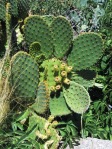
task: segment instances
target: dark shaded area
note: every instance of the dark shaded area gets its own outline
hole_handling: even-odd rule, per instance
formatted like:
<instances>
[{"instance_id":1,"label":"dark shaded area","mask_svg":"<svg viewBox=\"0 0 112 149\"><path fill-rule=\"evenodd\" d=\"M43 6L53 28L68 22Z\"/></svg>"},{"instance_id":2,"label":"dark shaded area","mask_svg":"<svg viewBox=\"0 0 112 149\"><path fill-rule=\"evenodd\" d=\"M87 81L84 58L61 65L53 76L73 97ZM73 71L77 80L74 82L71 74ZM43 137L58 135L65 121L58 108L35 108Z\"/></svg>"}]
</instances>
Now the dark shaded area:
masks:
<instances>
[{"instance_id":1,"label":"dark shaded area","mask_svg":"<svg viewBox=\"0 0 112 149\"><path fill-rule=\"evenodd\" d=\"M78 75L79 76L87 80L91 80L96 77L96 72L93 70L79 70L81 71L76 71L76 72Z\"/></svg>"},{"instance_id":2,"label":"dark shaded area","mask_svg":"<svg viewBox=\"0 0 112 149\"><path fill-rule=\"evenodd\" d=\"M92 102L93 101L100 99L103 99L104 94L103 93L102 89L101 89L97 87L91 87L93 88L89 88L88 92L89 92Z\"/></svg>"}]
</instances>

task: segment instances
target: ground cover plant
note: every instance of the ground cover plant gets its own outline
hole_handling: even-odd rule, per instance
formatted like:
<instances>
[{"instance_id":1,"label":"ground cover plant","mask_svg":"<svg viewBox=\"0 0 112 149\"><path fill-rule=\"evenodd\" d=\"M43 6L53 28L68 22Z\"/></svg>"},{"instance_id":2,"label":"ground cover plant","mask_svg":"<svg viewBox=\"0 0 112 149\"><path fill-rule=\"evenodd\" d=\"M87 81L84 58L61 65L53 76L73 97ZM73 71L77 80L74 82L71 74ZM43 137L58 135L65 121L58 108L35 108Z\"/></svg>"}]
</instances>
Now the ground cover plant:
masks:
<instances>
[{"instance_id":1,"label":"ground cover plant","mask_svg":"<svg viewBox=\"0 0 112 149\"><path fill-rule=\"evenodd\" d=\"M97 72L93 66L102 56L104 48L103 40L100 34L91 32L83 32L73 39L73 30L71 24L66 18L61 16L47 15L42 16L34 14L34 12L28 10L18 22L22 10L21 7L27 8L23 6L30 3L22 3L23 1L4 1L0 1L0 6L2 9L0 16L1 22L1 37L3 37L3 24L6 24L6 34L5 45L4 40L0 40L5 50L5 56L1 59L0 82L0 91L1 95L0 100L0 107L1 111L0 118L1 129L0 133L1 143L1 147L10 148L57 148L61 140L65 140L64 148L68 143L72 147L73 142L78 135L78 128L76 128L75 121L76 117L84 116L85 120L86 120L88 113L84 115L84 114L88 109L91 103L90 95L88 92L88 88L92 87L95 83L96 74ZM92 129L88 129L87 122L84 122L83 129L83 134L87 137ZM92 110L99 110L94 106ZM97 134L95 137L102 136ZM105 102L101 102L101 106ZM74 116L76 112L78 116Z\"/></svg>"}]
</instances>

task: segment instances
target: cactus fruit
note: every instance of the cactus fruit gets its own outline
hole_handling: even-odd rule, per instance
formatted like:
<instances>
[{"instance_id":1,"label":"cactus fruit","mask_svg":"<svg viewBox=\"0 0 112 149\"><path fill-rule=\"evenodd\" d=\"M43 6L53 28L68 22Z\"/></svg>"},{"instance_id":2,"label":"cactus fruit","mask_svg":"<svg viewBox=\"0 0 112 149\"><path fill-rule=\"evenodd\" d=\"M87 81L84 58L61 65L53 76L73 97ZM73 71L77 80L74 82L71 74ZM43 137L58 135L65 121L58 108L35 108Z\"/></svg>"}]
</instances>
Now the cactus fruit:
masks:
<instances>
[{"instance_id":1,"label":"cactus fruit","mask_svg":"<svg viewBox=\"0 0 112 149\"><path fill-rule=\"evenodd\" d=\"M42 81L46 80L44 81L47 81L49 89L52 90L54 86L54 91L55 89L55 87L57 83L56 84L55 77L58 76L58 72L56 71L54 71L54 66L58 66L57 67L61 64L61 61L56 59L48 59L50 60L46 60L41 64L40 68L40 72L42 68L42 72L40 74L40 80Z\"/></svg>"},{"instance_id":2,"label":"cactus fruit","mask_svg":"<svg viewBox=\"0 0 112 149\"><path fill-rule=\"evenodd\" d=\"M25 19L24 32L25 39L28 45L32 44L34 42L39 42L39 43L41 46L41 50L45 55L47 58L50 57L53 52L54 47L53 44L52 34L49 27L46 23L42 18L43 17L41 17L37 15L32 15L34 16L31 16Z\"/></svg>"},{"instance_id":3,"label":"cactus fruit","mask_svg":"<svg viewBox=\"0 0 112 149\"><path fill-rule=\"evenodd\" d=\"M32 104L31 109L32 107L34 111L35 110L37 113L41 114L43 114L48 110L49 104L49 97L50 99L49 95L49 91L47 85L47 83L45 82L40 82L39 87L38 85L37 96L35 100L35 102L36 103Z\"/></svg>"},{"instance_id":4,"label":"cactus fruit","mask_svg":"<svg viewBox=\"0 0 112 149\"><path fill-rule=\"evenodd\" d=\"M71 67L69 66L65 63L55 58L47 60L46 60L41 64L40 69L40 81L45 81L43 80L47 81L48 85L49 88L51 92L54 91L60 90L62 88L63 84L70 84L67 82L70 82L69 78L70 74L69 76L71 69ZM69 72L65 71L69 68L70 67L70 68Z\"/></svg>"},{"instance_id":5,"label":"cactus fruit","mask_svg":"<svg viewBox=\"0 0 112 149\"><path fill-rule=\"evenodd\" d=\"M57 16L51 24L51 26L50 26L53 33L53 38L54 38L53 42L54 40L55 51L54 53L57 58L63 58L69 49L71 45L73 37L73 32L70 24L68 20L65 19L65 17L59 16L58 18Z\"/></svg>"},{"instance_id":6,"label":"cactus fruit","mask_svg":"<svg viewBox=\"0 0 112 149\"><path fill-rule=\"evenodd\" d=\"M64 89L64 96L66 100L67 104L68 105L70 109L77 113L81 114L85 112L88 108L90 104L90 97L88 93L84 87L78 84L73 81L72 82L71 80L70 85L68 89Z\"/></svg>"},{"instance_id":7,"label":"cactus fruit","mask_svg":"<svg viewBox=\"0 0 112 149\"><path fill-rule=\"evenodd\" d=\"M97 62L97 60L101 57L102 53L103 46L103 42L101 38L97 33L92 33L92 32L90 33L83 33L76 38L74 39L73 44L73 48L71 52L68 57L68 64L74 67L75 70L80 70L85 69L90 67Z\"/></svg>"},{"instance_id":8,"label":"cactus fruit","mask_svg":"<svg viewBox=\"0 0 112 149\"><path fill-rule=\"evenodd\" d=\"M5 1L4 0L0 0L0 20L6 21L5 20L6 9L5 6Z\"/></svg>"},{"instance_id":9,"label":"cactus fruit","mask_svg":"<svg viewBox=\"0 0 112 149\"><path fill-rule=\"evenodd\" d=\"M37 63L34 61L32 57L25 52L20 51L20 52L17 53L12 57L11 62L11 73L10 80L11 88L13 89L14 93L14 94L16 97L25 98L31 98L35 99L37 93L38 79L39 78L38 67Z\"/></svg>"},{"instance_id":10,"label":"cactus fruit","mask_svg":"<svg viewBox=\"0 0 112 149\"><path fill-rule=\"evenodd\" d=\"M60 96L56 97L56 96L50 99L50 109L51 115L56 116L68 115L69 114L72 112L67 105L66 100L65 102L65 98L62 91L61 93L60 91Z\"/></svg>"}]
</instances>

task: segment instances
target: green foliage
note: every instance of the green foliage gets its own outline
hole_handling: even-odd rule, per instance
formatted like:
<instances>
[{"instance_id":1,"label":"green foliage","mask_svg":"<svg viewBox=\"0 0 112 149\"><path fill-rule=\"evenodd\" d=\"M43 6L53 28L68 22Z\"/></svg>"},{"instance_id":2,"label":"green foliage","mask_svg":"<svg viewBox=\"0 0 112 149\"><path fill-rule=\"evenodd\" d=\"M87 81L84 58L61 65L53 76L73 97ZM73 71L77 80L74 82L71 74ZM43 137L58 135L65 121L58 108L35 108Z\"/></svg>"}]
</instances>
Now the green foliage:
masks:
<instances>
[{"instance_id":1,"label":"green foliage","mask_svg":"<svg viewBox=\"0 0 112 149\"><path fill-rule=\"evenodd\" d=\"M98 74L95 81L96 83L94 84L98 83L96 90L99 90L98 86L99 88L100 86L100 92L97 91L95 94L94 89L90 88L93 90L91 97L92 95L94 97L90 107L87 113L85 113L83 117L82 136L87 137L87 136L96 137L101 139L112 140L112 111L111 113L112 105L112 82L112 60L112 51L111 53L112 45L112 40L111 42L112 33L109 27L105 29L106 28L102 28L107 25L103 23L101 26L101 29L100 29L102 37L104 40L104 45L105 51L97 67L98 73ZM102 19L104 19L103 17ZM105 15L106 17L106 14ZM110 25L111 27L111 24Z\"/></svg>"},{"instance_id":2,"label":"green foliage","mask_svg":"<svg viewBox=\"0 0 112 149\"><path fill-rule=\"evenodd\" d=\"M90 107L90 109L88 113L84 114L83 121L82 132L83 132L82 136L85 137L89 136L94 137L96 137L102 139L107 139L111 140L112 138L112 132L111 128L112 120L112 113L109 109L107 104L106 101L97 100L97 101L93 103Z\"/></svg>"},{"instance_id":3,"label":"green foliage","mask_svg":"<svg viewBox=\"0 0 112 149\"><path fill-rule=\"evenodd\" d=\"M58 15L61 14L68 15L73 9L75 13L71 14L71 21L73 21L79 26L78 31L95 30L92 28L99 26L100 17L104 15L104 10L98 1L83 0L73 1L35 1L27 0L9 1L10 3L0 1L0 7L2 11L0 13L0 20L5 21L5 12L6 14L6 28L2 28L7 32L7 40L5 60L7 56L11 57L11 67L6 74L10 73L10 90L11 98L7 98L11 101L11 109L14 109L11 114L12 128L10 123L2 126L7 132L0 131L0 139L5 141L1 141L1 146L4 146L8 148L35 148L39 149L50 148L52 149L57 148L61 139L58 133L59 132L62 137L63 141L65 141L63 147L66 147L68 143L72 149L72 144L77 135L77 131L71 115L76 112L78 117L81 113L83 118L82 136L88 136L97 137L105 139L111 139L112 135L111 131L112 117L111 109L112 95L111 89L112 83L111 75L112 77L111 60L111 49L112 45L111 38L104 35L105 30L102 30L101 36L97 33L90 32L77 35L73 33L72 27L66 18ZM105 89L100 88L103 92L103 100L100 98L92 102L90 107L90 96L87 90L90 86L93 91L93 85L102 87L103 85ZM101 65L96 76L96 69L94 65L101 57ZM71 119L68 121L60 122L63 117L67 118L67 114ZM106 8L107 16L111 17L110 9ZM106 49L104 56L102 56L103 47ZM16 29L19 29L19 33L22 35L21 40L19 40L20 36ZM14 43L16 51L11 51ZM27 99L33 99L29 104ZM4 74L5 66L1 73ZM36 14L44 14L44 16L40 16ZM107 35L111 35L109 29ZM57 125L57 119L60 123L57 127ZM105 77L101 75L105 72ZM108 25L109 27L109 21L106 21ZM50 114L54 115L48 118ZM26 112L22 112L24 108ZM16 35L14 36L15 31L16 31ZM103 45L103 39L104 41L104 47ZM27 51L23 52L19 50ZM13 53L17 53L14 56ZM19 117L16 117L18 113ZM8 113L5 109L6 114Z\"/></svg>"},{"instance_id":4,"label":"green foliage","mask_svg":"<svg viewBox=\"0 0 112 149\"><path fill-rule=\"evenodd\" d=\"M76 138L78 138L77 128L74 123L73 120L67 120L66 122L64 121L59 122L58 127L57 125L57 130L58 130L62 137L62 144L61 149L63 149L67 147L68 146L71 148L73 148Z\"/></svg>"},{"instance_id":5,"label":"green foliage","mask_svg":"<svg viewBox=\"0 0 112 149\"><path fill-rule=\"evenodd\" d=\"M3 0L1 1L0 2L0 20L5 20L5 14L6 10L5 5L5 1Z\"/></svg>"},{"instance_id":6,"label":"green foliage","mask_svg":"<svg viewBox=\"0 0 112 149\"><path fill-rule=\"evenodd\" d=\"M12 15L16 17L18 14L18 0L8 0L8 1L11 5L11 9L10 10Z\"/></svg>"},{"instance_id":7,"label":"green foliage","mask_svg":"<svg viewBox=\"0 0 112 149\"><path fill-rule=\"evenodd\" d=\"M105 6L107 3L107 1L106 0L102 1L94 0L76 0L72 6L72 9L69 11L68 16L71 21L75 24L75 28L76 32L79 32L77 33L84 31L98 31L98 30L100 26L100 20L103 15L104 17L105 11Z\"/></svg>"},{"instance_id":8,"label":"green foliage","mask_svg":"<svg viewBox=\"0 0 112 149\"><path fill-rule=\"evenodd\" d=\"M30 0L18 0L18 17L19 17L23 19L27 17L29 13L31 2Z\"/></svg>"}]
</instances>

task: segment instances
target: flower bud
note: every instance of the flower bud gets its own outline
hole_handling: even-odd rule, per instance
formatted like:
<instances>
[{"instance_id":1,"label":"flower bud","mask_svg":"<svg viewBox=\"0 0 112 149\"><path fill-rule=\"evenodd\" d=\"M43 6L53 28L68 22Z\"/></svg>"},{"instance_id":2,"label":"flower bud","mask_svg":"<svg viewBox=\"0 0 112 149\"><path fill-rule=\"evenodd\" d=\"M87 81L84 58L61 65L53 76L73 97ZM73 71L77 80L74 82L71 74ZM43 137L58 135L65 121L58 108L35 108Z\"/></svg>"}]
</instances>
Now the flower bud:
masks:
<instances>
[{"instance_id":1,"label":"flower bud","mask_svg":"<svg viewBox=\"0 0 112 149\"><path fill-rule=\"evenodd\" d=\"M50 91L55 91L55 87L53 86L51 86L50 89Z\"/></svg>"},{"instance_id":2,"label":"flower bud","mask_svg":"<svg viewBox=\"0 0 112 149\"><path fill-rule=\"evenodd\" d=\"M54 65L54 70L57 71L59 70L58 65Z\"/></svg>"},{"instance_id":3,"label":"flower bud","mask_svg":"<svg viewBox=\"0 0 112 149\"><path fill-rule=\"evenodd\" d=\"M56 88L56 90L60 90L61 89L61 85L57 85Z\"/></svg>"},{"instance_id":4,"label":"flower bud","mask_svg":"<svg viewBox=\"0 0 112 149\"><path fill-rule=\"evenodd\" d=\"M66 71L62 71L61 74L61 76L66 77L67 76L67 72Z\"/></svg>"},{"instance_id":5,"label":"flower bud","mask_svg":"<svg viewBox=\"0 0 112 149\"><path fill-rule=\"evenodd\" d=\"M61 77L57 76L56 78L55 76L55 81L59 83L61 82Z\"/></svg>"},{"instance_id":6,"label":"flower bud","mask_svg":"<svg viewBox=\"0 0 112 149\"><path fill-rule=\"evenodd\" d=\"M67 65L66 70L68 73L72 71L71 70L74 68L72 66L68 66Z\"/></svg>"},{"instance_id":7,"label":"flower bud","mask_svg":"<svg viewBox=\"0 0 112 149\"><path fill-rule=\"evenodd\" d=\"M63 63L60 65L61 70L64 70L66 65L67 64Z\"/></svg>"},{"instance_id":8,"label":"flower bud","mask_svg":"<svg viewBox=\"0 0 112 149\"><path fill-rule=\"evenodd\" d=\"M69 85L70 83L70 81L67 77L64 81L65 84Z\"/></svg>"}]
</instances>

